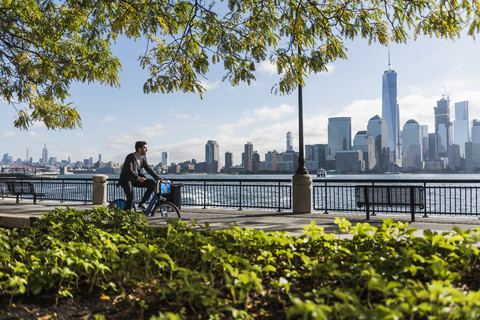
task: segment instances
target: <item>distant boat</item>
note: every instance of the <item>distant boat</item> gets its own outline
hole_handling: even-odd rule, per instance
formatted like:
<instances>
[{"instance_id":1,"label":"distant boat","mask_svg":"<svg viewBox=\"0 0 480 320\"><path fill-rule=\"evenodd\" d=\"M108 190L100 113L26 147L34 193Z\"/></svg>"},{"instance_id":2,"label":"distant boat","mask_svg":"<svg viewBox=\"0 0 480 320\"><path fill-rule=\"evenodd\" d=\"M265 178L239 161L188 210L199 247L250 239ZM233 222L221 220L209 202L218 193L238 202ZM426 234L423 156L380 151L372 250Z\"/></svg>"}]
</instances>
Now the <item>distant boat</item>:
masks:
<instances>
[{"instance_id":1,"label":"distant boat","mask_svg":"<svg viewBox=\"0 0 480 320\"><path fill-rule=\"evenodd\" d=\"M321 168L317 170L317 177L325 177L326 175L326 170L322 168Z\"/></svg>"}]
</instances>

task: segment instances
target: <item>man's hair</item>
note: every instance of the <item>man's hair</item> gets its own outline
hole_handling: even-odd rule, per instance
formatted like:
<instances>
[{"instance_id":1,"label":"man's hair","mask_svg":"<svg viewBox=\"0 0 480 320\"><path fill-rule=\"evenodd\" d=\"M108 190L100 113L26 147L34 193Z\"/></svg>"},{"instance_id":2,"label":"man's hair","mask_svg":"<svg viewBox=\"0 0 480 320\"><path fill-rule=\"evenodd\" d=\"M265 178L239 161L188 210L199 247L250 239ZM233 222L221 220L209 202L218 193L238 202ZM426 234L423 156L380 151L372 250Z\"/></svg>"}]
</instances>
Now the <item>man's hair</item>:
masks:
<instances>
[{"instance_id":1,"label":"man's hair","mask_svg":"<svg viewBox=\"0 0 480 320\"><path fill-rule=\"evenodd\" d=\"M135 144L135 151L138 151L138 149L144 148L142 147L148 143L145 141L137 141Z\"/></svg>"}]
</instances>

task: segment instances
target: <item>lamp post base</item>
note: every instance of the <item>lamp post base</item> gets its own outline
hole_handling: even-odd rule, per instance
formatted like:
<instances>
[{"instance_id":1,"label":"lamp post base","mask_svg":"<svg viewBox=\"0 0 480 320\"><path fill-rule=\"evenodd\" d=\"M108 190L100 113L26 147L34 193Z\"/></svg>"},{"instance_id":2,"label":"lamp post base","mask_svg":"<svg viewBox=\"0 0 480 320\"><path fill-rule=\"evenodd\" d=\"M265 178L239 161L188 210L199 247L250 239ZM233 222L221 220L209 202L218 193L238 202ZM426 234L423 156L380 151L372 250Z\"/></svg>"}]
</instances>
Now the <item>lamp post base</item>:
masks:
<instances>
[{"instance_id":1,"label":"lamp post base","mask_svg":"<svg viewBox=\"0 0 480 320\"><path fill-rule=\"evenodd\" d=\"M293 190L293 213L312 213L312 179L311 175L307 174L298 174L298 173L293 176L292 180Z\"/></svg>"}]
</instances>

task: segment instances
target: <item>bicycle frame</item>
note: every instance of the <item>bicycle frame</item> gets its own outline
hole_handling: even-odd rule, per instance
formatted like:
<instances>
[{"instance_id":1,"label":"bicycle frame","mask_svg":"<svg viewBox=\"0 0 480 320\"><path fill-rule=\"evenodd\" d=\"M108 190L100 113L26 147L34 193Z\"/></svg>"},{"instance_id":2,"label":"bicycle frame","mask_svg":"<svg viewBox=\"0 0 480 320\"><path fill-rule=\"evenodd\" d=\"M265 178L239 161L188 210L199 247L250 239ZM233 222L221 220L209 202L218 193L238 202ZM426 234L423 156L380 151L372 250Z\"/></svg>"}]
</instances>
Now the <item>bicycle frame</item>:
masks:
<instances>
[{"instance_id":1,"label":"bicycle frame","mask_svg":"<svg viewBox=\"0 0 480 320\"><path fill-rule=\"evenodd\" d=\"M143 213L145 213L146 216L149 216L153 209L156 204L157 204L162 217L164 217L165 216L163 211L162 210L161 202L162 202L161 198L157 195L159 194L154 193L152 199L149 204L147 208Z\"/></svg>"}]
</instances>

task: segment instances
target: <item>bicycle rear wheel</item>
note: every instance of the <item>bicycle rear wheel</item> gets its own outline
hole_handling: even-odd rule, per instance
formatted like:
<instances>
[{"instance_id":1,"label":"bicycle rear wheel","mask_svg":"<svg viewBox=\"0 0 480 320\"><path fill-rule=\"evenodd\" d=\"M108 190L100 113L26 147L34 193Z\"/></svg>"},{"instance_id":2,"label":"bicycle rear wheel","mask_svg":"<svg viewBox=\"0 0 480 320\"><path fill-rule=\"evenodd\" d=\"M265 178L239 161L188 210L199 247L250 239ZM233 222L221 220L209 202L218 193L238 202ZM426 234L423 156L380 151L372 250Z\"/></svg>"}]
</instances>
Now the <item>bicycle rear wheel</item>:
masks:
<instances>
[{"instance_id":1,"label":"bicycle rear wheel","mask_svg":"<svg viewBox=\"0 0 480 320\"><path fill-rule=\"evenodd\" d=\"M111 201L108 206L108 208L109 210L115 208L117 208L121 210L125 210L126 206L126 201L123 199L118 199Z\"/></svg>"},{"instance_id":2,"label":"bicycle rear wheel","mask_svg":"<svg viewBox=\"0 0 480 320\"><path fill-rule=\"evenodd\" d=\"M170 202L166 201L162 201L160 205L161 206L157 206L154 208L152 216L158 214L159 214L163 217L176 217L181 218L180 211L177 206Z\"/></svg>"}]
</instances>

